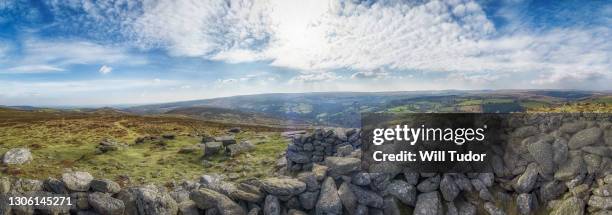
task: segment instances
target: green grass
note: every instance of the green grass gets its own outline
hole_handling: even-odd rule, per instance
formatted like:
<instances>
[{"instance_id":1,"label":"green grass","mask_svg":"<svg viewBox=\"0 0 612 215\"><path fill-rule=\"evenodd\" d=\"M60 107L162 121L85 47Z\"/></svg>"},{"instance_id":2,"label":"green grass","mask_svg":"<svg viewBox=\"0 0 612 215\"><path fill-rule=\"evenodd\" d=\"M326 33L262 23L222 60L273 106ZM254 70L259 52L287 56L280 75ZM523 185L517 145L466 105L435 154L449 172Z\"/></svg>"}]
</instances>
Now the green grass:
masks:
<instances>
[{"instance_id":1,"label":"green grass","mask_svg":"<svg viewBox=\"0 0 612 215\"><path fill-rule=\"evenodd\" d=\"M203 149L191 154L177 153L181 148L198 144L201 139L200 135L222 135L228 128L236 125L207 122L184 118L162 117L147 117L124 115L108 116L108 114L58 113L17 111L0 109L0 153L4 153L12 148L21 147L30 148L34 158L32 162L22 165L0 166L0 175L13 175L21 177L41 179L49 177L58 177L67 169L86 171L97 177L117 179L121 176L129 176L131 183L164 183L174 180L192 179L206 173L221 173L237 175L233 180L237 180L271 174L274 170L276 158L285 150L287 143L273 128L252 126L242 127L244 131L236 135L237 141L246 140L257 143L255 151L230 158L220 154L210 159L210 166L202 165ZM134 144L134 138L149 135L157 136L165 133L172 133L177 135L174 140L167 140L165 148L153 143ZM102 154L96 154L96 147L102 138L111 138L129 145L123 149Z\"/></svg>"},{"instance_id":2,"label":"green grass","mask_svg":"<svg viewBox=\"0 0 612 215\"><path fill-rule=\"evenodd\" d=\"M567 113L612 113L612 105L604 103L579 102L578 102L576 103L572 103L568 104L558 105L548 107L536 108L529 109L528 112L544 112Z\"/></svg>"},{"instance_id":3,"label":"green grass","mask_svg":"<svg viewBox=\"0 0 612 215\"><path fill-rule=\"evenodd\" d=\"M497 98L493 98L489 99L473 99L463 100L456 105L463 106L481 105L484 104L492 104L511 103L515 101L513 99Z\"/></svg>"},{"instance_id":4,"label":"green grass","mask_svg":"<svg viewBox=\"0 0 612 215\"><path fill-rule=\"evenodd\" d=\"M528 109L538 108L542 108L547 107L551 105L551 103L540 101L530 100L528 101L524 101L520 102L521 106Z\"/></svg>"},{"instance_id":5,"label":"green grass","mask_svg":"<svg viewBox=\"0 0 612 215\"><path fill-rule=\"evenodd\" d=\"M612 96L604 96L602 97L598 97L594 99L591 100L592 103L601 103L605 104L612 105Z\"/></svg>"}]
</instances>

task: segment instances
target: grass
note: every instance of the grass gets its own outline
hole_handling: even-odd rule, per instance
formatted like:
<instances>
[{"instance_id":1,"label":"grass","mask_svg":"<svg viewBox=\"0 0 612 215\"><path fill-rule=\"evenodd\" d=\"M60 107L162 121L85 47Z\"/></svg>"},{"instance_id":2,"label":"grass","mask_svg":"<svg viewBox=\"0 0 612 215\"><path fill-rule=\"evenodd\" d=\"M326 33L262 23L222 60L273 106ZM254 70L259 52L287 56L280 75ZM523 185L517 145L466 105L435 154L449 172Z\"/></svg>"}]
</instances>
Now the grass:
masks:
<instances>
[{"instance_id":1,"label":"grass","mask_svg":"<svg viewBox=\"0 0 612 215\"><path fill-rule=\"evenodd\" d=\"M227 129L237 125L203 121L186 118L162 116L143 117L118 113L87 113L54 111L23 111L0 109L0 153L4 153L12 148L26 147L31 150L34 158L32 162L22 165L1 166L1 175L12 175L23 177L41 179L49 177L58 177L67 169L90 172L95 177L114 179L129 177L131 183L165 183L173 180L192 179L206 173L222 173L236 175L232 179L237 180L271 174L276 160L287 144L275 128L256 126L240 127L245 131L235 135L238 140L248 140L257 144L255 151L230 158L223 155L217 155L210 159L209 166L202 165L203 150L197 150L191 154L177 153L181 148L198 144L202 135L223 135ZM166 141L165 147L150 143L135 145L134 141L137 137L150 135L157 136L168 133L177 134L175 139ZM102 154L96 154L96 147L102 138L110 138L129 145L123 149Z\"/></svg>"},{"instance_id":2,"label":"grass","mask_svg":"<svg viewBox=\"0 0 612 215\"><path fill-rule=\"evenodd\" d=\"M513 99L499 98L492 98L490 99L470 99L462 101L457 104L459 106L469 106L487 104L494 104L511 103L515 101Z\"/></svg>"},{"instance_id":3,"label":"grass","mask_svg":"<svg viewBox=\"0 0 612 215\"><path fill-rule=\"evenodd\" d=\"M528 109L528 112L542 112L565 113L612 113L612 104L603 103L585 102L577 102L575 103L570 103L552 106L546 107L534 108Z\"/></svg>"}]
</instances>

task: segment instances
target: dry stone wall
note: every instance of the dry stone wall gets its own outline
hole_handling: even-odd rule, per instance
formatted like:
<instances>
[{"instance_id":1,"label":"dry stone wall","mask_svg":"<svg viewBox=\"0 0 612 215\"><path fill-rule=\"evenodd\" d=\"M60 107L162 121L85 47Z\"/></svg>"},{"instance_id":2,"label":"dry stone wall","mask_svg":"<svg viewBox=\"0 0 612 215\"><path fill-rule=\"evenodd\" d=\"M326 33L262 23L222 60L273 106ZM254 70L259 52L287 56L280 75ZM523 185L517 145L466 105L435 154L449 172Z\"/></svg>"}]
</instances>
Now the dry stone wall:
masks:
<instances>
[{"instance_id":1,"label":"dry stone wall","mask_svg":"<svg viewBox=\"0 0 612 215\"><path fill-rule=\"evenodd\" d=\"M34 180L0 177L0 193L3 200L10 196L22 195L67 195L73 197L74 205L67 208L41 208L0 204L0 214L239 214L410 214L556 214L612 214L612 125L609 118L592 118L579 115L572 119L554 118L529 118L519 119L517 128L507 134L512 140L498 149L494 171L490 173L417 173L394 168L384 173L373 173L362 167L359 138L359 130L319 130L295 137L281 161L277 175L261 179L253 179L240 182L228 182L223 175L208 174L195 181L185 181L170 188L151 186L121 187L113 181L105 179L96 179L84 172L66 172L60 179Z\"/></svg>"}]
</instances>

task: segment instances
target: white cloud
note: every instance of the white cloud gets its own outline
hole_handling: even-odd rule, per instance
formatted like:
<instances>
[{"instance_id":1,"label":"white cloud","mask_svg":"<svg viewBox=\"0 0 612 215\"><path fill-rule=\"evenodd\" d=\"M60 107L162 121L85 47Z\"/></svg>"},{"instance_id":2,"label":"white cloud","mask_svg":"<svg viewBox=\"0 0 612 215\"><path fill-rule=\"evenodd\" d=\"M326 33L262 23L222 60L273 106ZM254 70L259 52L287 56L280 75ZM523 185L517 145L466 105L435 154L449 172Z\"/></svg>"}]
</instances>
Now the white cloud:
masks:
<instances>
[{"instance_id":1,"label":"white cloud","mask_svg":"<svg viewBox=\"0 0 612 215\"><path fill-rule=\"evenodd\" d=\"M84 41L71 41L65 40L55 41L51 41L36 39L27 39L23 42L23 46L21 49L22 57L16 56L11 56L15 59L5 59L10 68L5 68L5 73L30 73L53 72L63 71L68 67L74 65L99 64L105 64L138 65L146 63L146 59L137 56L131 55L126 48L105 45ZM104 65L99 72L111 72L112 68Z\"/></svg>"},{"instance_id":2,"label":"white cloud","mask_svg":"<svg viewBox=\"0 0 612 215\"><path fill-rule=\"evenodd\" d=\"M342 78L343 77L339 76L332 72L310 72L312 73L307 73L301 74L289 80L289 83L299 83L318 82L326 82L338 80Z\"/></svg>"},{"instance_id":3,"label":"white cloud","mask_svg":"<svg viewBox=\"0 0 612 215\"><path fill-rule=\"evenodd\" d=\"M377 69L375 70L361 71L353 73L351 76L351 79L381 79L385 78L389 76L389 72L383 69Z\"/></svg>"},{"instance_id":4,"label":"white cloud","mask_svg":"<svg viewBox=\"0 0 612 215\"><path fill-rule=\"evenodd\" d=\"M400 70L445 71L464 73L492 71L499 72L550 72L556 74L592 73L596 72L609 74L612 62L610 56L611 44L605 40L612 31L608 28L560 29L535 33L524 30L509 34L500 34L476 1L466 0L431 1L420 3L409 3L397 1L379 1L370 5L354 3L350 1L330 1L264 0L260 1L240 0L224 1L220 0L206 1L189 0L171 1L144 1L142 14L130 13L124 15L126 20L134 20L134 24L127 24L123 31L142 47L164 47L171 55L196 57L233 62L269 60L272 65L308 71L324 71L341 68L367 71L383 67Z\"/></svg>"},{"instance_id":5,"label":"white cloud","mask_svg":"<svg viewBox=\"0 0 612 215\"><path fill-rule=\"evenodd\" d=\"M133 80L119 79L117 80L95 80L73 81L57 81L39 82L17 81L0 81L0 95L5 96L11 96L18 97L33 93L37 93L45 95L57 95L74 94L92 92L106 92L116 90L121 90L141 88L167 86L173 86L178 83L175 81L164 81L163 85L146 80Z\"/></svg>"},{"instance_id":6,"label":"white cloud","mask_svg":"<svg viewBox=\"0 0 612 215\"><path fill-rule=\"evenodd\" d=\"M100 66L99 72L102 74L107 74L112 72L113 68L109 66L105 65L104 64L101 68Z\"/></svg>"},{"instance_id":7,"label":"white cloud","mask_svg":"<svg viewBox=\"0 0 612 215\"><path fill-rule=\"evenodd\" d=\"M301 1L297 0L159 0L155 1L121 1L93 4L89 1L76 1L68 7L82 9L88 14L86 26L97 26L112 33L119 32L135 46L146 49L164 49L173 56L197 57L234 63L256 61L264 61L276 66L297 69L305 74L294 80L314 80L316 76L310 73L340 69L349 69L357 71L373 71L379 68L395 70L454 72L459 77L475 78L484 73L533 73L535 77L544 74L556 77L576 76L583 79L593 74L601 74L609 79L612 66L612 44L607 41L612 31L608 26L570 26L556 27L553 22L549 28L532 30L522 23L520 10L514 8L528 4L521 1L512 1L494 15L511 20L504 31L496 28L477 0L408 1L384 0L361 3L356 1L316 0ZM69 49L68 54L42 55L37 58L56 58L60 62L76 63L94 61L104 64L116 63L124 52L108 50L80 56L77 50ZM48 50L42 45L29 48L41 52L57 52L56 48ZM368 76L370 72L354 73L354 78ZM92 47L96 51L95 44L79 44ZM478 80L488 81L486 76ZM592 18L601 18L598 13ZM611 20L604 16L603 20Z\"/></svg>"},{"instance_id":8,"label":"white cloud","mask_svg":"<svg viewBox=\"0 0 612 215\"><path fill-rule=\"evenodd\" d=\"M51 65L24 65L22 66L17 66L5 69L5 71L0 71L0 73L5 74L25 74L44 73L55 72L59 72L66 71L62 68L61 68Z\"/></svg>"}]
</instances>

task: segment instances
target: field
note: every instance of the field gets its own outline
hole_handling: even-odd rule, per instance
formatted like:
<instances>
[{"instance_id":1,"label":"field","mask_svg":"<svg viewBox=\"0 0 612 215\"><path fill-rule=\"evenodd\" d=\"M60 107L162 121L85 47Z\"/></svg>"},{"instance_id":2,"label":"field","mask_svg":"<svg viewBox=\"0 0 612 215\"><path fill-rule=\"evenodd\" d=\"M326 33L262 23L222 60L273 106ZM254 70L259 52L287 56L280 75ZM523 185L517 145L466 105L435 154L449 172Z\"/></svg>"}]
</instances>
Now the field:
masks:
<instances>
[{"instance_id":1,"label":"field","mask_svg":"<svg viewBox=\"0 0 612 215\"><path fill-rule=\"evenodd\" d=\"M136 116L114 111L99 111L87 113L68 111L41 110L35 111L23 111L0 108L0 154L16 147L28 147L33 153L33 161L19 166L2 166L0 175L11 175L30 178L44 179L48 177L57 177L67 169L91 172L94 177L102 177L133 184L150 183L165 183L173 180L192 179L206 173L224 173L234 180L271 174L274 169L276 160L286 147L286 141L279 136L278 128L258 126L241 126L243 131L236 135L237 141L248 140L256 144L256 148L253 152L232 157L219 154L209 158L204 166L202 160L203 150L199 149L191 153L179 153L180 149L186 147L195 148L204 136L224 135L226 130L237 125L202 121L183 117L165 116ZM100 141L107 138L127 145L118 150L99 154L96 149ZM139 137L148 136L159 136L163 134L174 134L175 138L167 140L162 144L151 143L135 144L134 140Z\"/></svg>"},{"instance_id":2,"label":"field","mask_svg":"<svg viewBox=\"0 0 612 215\"><path fill-rule=\"evenodd\" d=\"M608 94L591 94L577 93L564 97L560 94L548 92L536 93L511 93L485 94L438 95L417 97L411 94L402 96L370 94L358 95L348 94L336 97L325 94L314 94L309 97L286 94L284 99L274 101L272 105L264 103L274 98L270 96L251 98L228 98L230 105L246 101L250 109L229 109L224 107L192 106L158 109L148 107L142 111L130 113L108 108L63 110L18 107L24 110L0 108L0 154L17 147L27 147L32 151L34 159L29 163L18 166L0 165L0 174L39 179L58 176L68 169L91 172L95 177L102 177L133 184L150 183L163 183L195 178L206 173L223 173L234 180L272 175L275 170L276 161L286 149L287 142L279 133L285 130L287 125L297 125L301 128L317 125L357 127L360 121L359 112L580 112L612 112L612 97ZM203 160L203 151L198 145L204 137L226 135L229 128L240 126L243 131L235 135L237 141L248 140L256 145L255 150L249 153L231 157L219 154ZM97 148L100 142L106 139L122 144L119 150L100 153ZM166 134L172 134L174 138L136 144L135 139L142 137L160 138ZM184 149L193 149L188 153L178 153ZM353 102L358 98L363 103ZM140 115L144 112L154 115ZM215 102L228 102L221 99ZM292 113L283 116L287 111Z\"/></svg>"}]
</instances>

